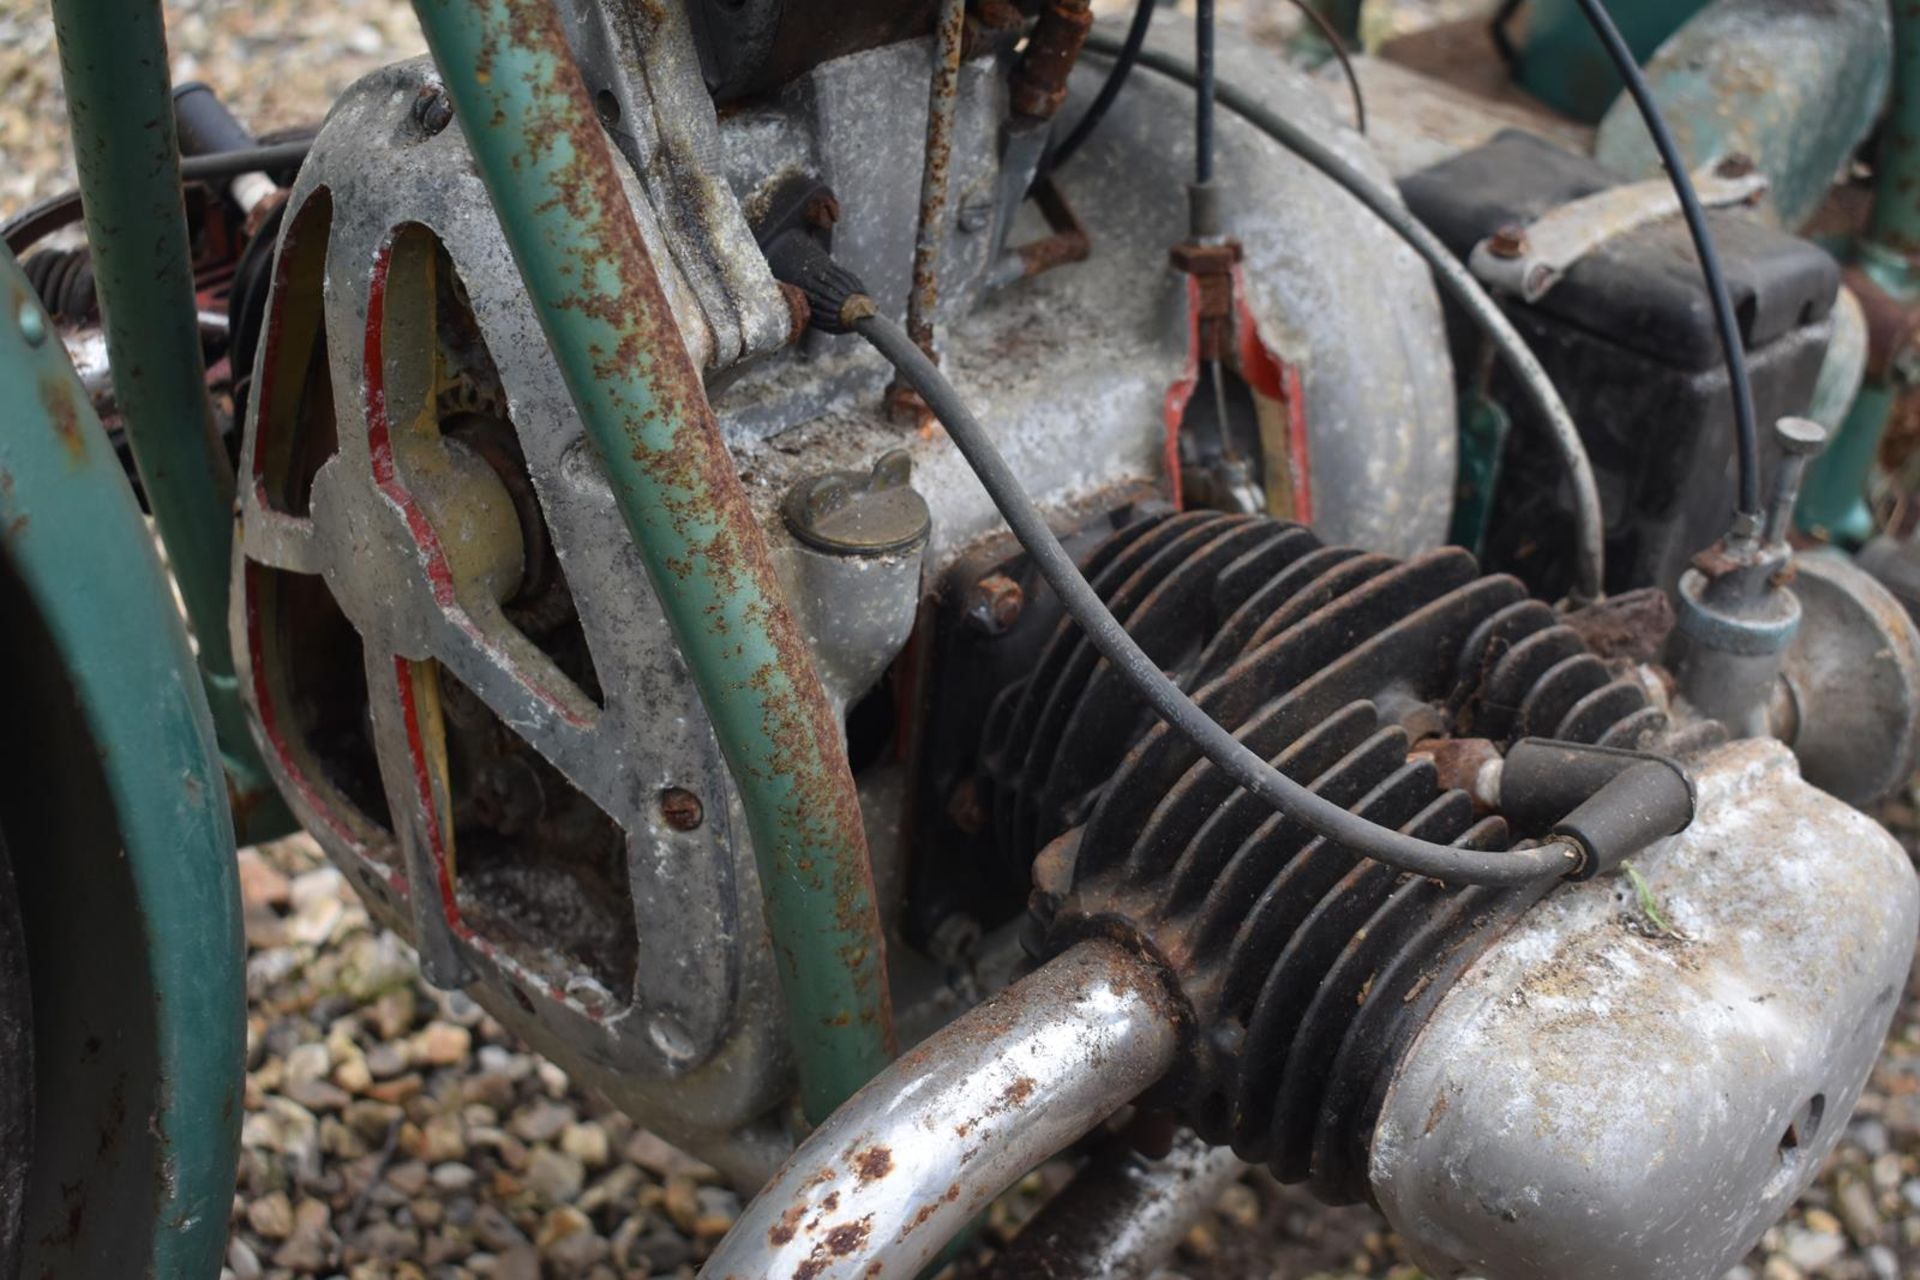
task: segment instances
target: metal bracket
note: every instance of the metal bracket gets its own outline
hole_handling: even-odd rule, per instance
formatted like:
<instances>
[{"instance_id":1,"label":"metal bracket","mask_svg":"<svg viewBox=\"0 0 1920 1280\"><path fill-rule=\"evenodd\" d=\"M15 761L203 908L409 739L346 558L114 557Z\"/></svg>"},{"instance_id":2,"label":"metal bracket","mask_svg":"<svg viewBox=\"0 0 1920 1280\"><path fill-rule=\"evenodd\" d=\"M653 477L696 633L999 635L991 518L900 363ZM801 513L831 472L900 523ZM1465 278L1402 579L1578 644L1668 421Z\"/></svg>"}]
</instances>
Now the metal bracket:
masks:
<instances>
[{"instance_id":1,"label":"metal bracket","mask_svg":"<svg viewBox=\"0 0 1920 1280\"><path fill-rule=\"evenodd\" d=\"M785 345L790 313L757 248L738 201L721 174L719 127L685 7L575 1L561 7L568 38L603 126L640 182L671 260L685 278L712 331L708 367L723 367Z\"/></svg>"},{"instance_id":2,"label":"metal bracket","mask_svg":"<svg viewBox=\"0 0 1920 1280\"><path fill-rule=\"evenodd\" d=\"M1682 212L1671 182L1663 177L1607 189L1563 204L1522 227L1504 227L1474 246L1467 261L1471 271L1482 283L1531 303L1539 301L1581 260L1617 239ZM1713 208L1752 203L1768 189L1766 174L1726 159L1704 166L1692 176L1702 207Z\"/></svg>"}]
</instances>

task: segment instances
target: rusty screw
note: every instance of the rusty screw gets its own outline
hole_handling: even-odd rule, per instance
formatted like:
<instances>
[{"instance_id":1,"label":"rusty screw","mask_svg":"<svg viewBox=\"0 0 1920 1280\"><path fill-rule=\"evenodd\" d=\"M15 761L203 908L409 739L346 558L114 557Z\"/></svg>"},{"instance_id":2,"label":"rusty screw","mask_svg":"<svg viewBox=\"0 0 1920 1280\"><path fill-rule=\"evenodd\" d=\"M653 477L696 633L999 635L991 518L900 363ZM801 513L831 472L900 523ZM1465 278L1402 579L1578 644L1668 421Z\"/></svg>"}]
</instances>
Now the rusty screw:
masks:
<instances>
[{"instance_id":1,"label":"rusty screw","mask_svg":"<svg viewBox=\"0 0 1920 1280\"><path fill-rule=\"evenodd\" d=\"M412 108L413 119L427 136L434 136L443 131L453 119L453 110L450 100L441 86L431 84L422 86L415 98Z\"/></svg>"},{"instance_id":2,"label":"rusty screw","mask_svg":"<svg viewBox=\"0 0 1920 1280\"><path fill-rule=\"evenodd\" d=\"M678 787L668 787L661 792L660 805L663 818L672 829L682 832L691 832L701 825L704 815L703 807L699 798L691 791Z\"/></svg>"},{"instance_id":3,"label":"rusty screw","mask_svg":"<svg viewBox=\"0 0 1920 1280\"><path fill-rule=\"evenodd\" d=\"M1506 224L1497 229L1488 239L1487 244L1488 250L1493 256L1504 259L1514 259L1524 256L1528 249L1528 242L1525 228L1517 224Z\"/></svg>"},{"instance_id":4,"label":"rusty screw","mask_svg":"<svg viewBox=\"0 0 1920 1280\"><path fill-rule=\"evenodd\" d=\"M805 291L793 284L781 282L779 287L789 312L789 324L788 343L797 343L805 334L811 322L811 306Z\"/></svg>"},{"instance_id":5,"label":"rusty screw","mask_svg":"<svg viewBox=\"0 0 1920 1280\"><path fill-rule=\"evenodd\" d=\"M840 209L837 199L829 192L821 191L809 198L803 210L804 217L810 225L822 231L831 230L840 218Z\"/></svg>"},{"instance_id":6,"label":"rusty screw","mask_svg":"<svg viewBox=\"0 0 1920 1280\"><path fill-rule=\"evenodd\" d=\"M981 797L977 779L968 776L956 784L948 799L947 814L956 829L969 836L978 834L987 824L989 817Z\"/></svg>"},{"instance_id":7,"label":"rusty screw","mask_svg":"<svg viewBox=\"0 0 1920 1280\"><path fill-rule=\"evenodd\" d=\"M1016 623L1024 606L1024 593L1018 582L1003 574L996 573L983 578L975 584L970 595L965 616L967 624L977 632L989 636L1001 636Z\"/></svg>"}]
</instances>

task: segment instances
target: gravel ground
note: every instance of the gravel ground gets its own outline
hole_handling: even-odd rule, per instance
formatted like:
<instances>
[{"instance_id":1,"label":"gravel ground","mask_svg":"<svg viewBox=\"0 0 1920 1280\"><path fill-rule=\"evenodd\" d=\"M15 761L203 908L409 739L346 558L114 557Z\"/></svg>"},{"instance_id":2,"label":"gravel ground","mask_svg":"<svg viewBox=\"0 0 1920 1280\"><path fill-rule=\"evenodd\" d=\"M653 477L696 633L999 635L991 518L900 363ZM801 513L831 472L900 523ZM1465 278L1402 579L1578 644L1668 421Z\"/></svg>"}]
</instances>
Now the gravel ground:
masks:
<instances>
[{"instance_id":1,"label":"gravel ground","mask_svg":"<svg viewBox=\"0 0 1920 1280\"><path fill-rule=\"evenodd\" d=\"M468 1000L420 985L409 949L372 925L349 889L304 836L241 854L248 932L249 1056L243 1146L228 1277L496 1277L514 1280L692 1275L741 1208L715 1172L574 1090L563 1072L524 1049ZM1891 1280L1920 1276L1920 984L1915 984L1845 1140L1788 1222L1774 1229L1729 1280ZM421 48L408 4L391 1L176 0L168 5L175 80L208 79L259 132L312 120L359 74ZM1258 1176L1234 1187L1184 1242L1174 1272L1194 1280L1418 1280L1377 1215L1358 1209L1328 1212ZM72 183L56 57L44 3L0 1L0 218ZM1048 1168L993 1212L982 1257L1062 1175ZM1429 0L1373 17L1371 35L1404 28L1420 8L1458 12L1482 0ZM1269 37L1292 23L1278 0L1245 0L1248 25ZM1896 828L1913 831L1913 813L1903 807L1887 815ZM953 1267L956 1279L979 1274L977 1257Z\"/></svg>"}]
</instances>

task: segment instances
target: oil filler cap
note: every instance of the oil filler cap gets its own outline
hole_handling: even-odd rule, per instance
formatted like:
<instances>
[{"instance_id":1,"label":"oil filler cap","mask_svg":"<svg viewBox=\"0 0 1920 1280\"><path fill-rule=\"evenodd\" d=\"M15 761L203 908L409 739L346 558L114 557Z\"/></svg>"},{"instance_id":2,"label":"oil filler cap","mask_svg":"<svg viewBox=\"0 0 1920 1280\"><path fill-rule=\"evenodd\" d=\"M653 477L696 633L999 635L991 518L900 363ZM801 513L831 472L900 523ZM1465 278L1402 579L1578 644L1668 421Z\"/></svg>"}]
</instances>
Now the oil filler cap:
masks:
<instances>
[{"instance_id":1,"label":"oil filler cap","mask_svg":"<svg viewBox=\"0 0 1920 1280\"><path fill-rule=\"evenodd\" d=\"M821 473L799 481L783 500L782 511L788 527L800 541L817 550L837 555L880 555L908 551L925 542L930 533L931 516L924 498L911 487L911 458L905 450L891 450L880 458L869 472L837 471Z\"/></svg>"}]
</instances>

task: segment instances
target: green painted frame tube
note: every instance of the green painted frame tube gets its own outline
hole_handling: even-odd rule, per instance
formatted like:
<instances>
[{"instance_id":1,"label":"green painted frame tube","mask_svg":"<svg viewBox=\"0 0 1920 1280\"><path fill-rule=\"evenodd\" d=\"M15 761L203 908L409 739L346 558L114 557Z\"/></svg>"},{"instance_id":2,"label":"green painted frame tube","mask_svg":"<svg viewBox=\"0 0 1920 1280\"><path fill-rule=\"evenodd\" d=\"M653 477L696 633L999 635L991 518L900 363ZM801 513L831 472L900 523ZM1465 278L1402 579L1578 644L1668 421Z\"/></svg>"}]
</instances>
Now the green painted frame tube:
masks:
<instances>
[{"instance_id":1,"label":"green painted frame tube","mask_svg":"<svg viewBox=\"0 0 1920 1280\"><path fill-rule=\"evenodd\" d=\"M1876 157L1875 197L1868 239L1908 258L1920 257L1920 0L1893 0L1890 6L1894 33L1893 90Z\"/></svg>"},{"instance_id":2,"label":"green painted frame tube","mask_svg":"<svg viewBox=\"0 0 1920 1280\"><path fill-rule=\"evenodd\" d=\"M6 428L0 435L0 557L21 583L64 664L118 823L115 875L123 867L142 921L139 938L90 938L91 920L56 921L80 946L125 948L131 956L122 982L128 990L145 983L155 1043L135 1058L126 1040L144 1033L126 1026L110 1052L158 1064L152 1112L104 1105L95 1117L62 1117L87 1129L84 1160L97 1169L126 1147L120 1129L151 1135L154 1168L135 1180L142 1203L113 1202L103 1193L92 1211L100 1219L137 1212L149 1218L150 1241L119 1218L110 1229L90 1216L94 1240L30 1242L29 1248L60 1250L46 1274L125 1276L103 1242L108 1236L150 1256L144 1276L197 1277L217 1275L226 1244L241 1121L245 1039L244 951L233 830L208 706L165 574L117 457L66 357L61 341L10 254L0 254L0 383L13 394ZM85 1206L94 1172L73 1194ZM75 850L41 849L40 856L73 857Z\"/></svg>"},{"instance_id":3,"label":"green painted frame tube","mask_svg":"<svg viewBox=\"0 0 1920 1280\"><path fill-rule=\"evenodd\" d=\"M251 834L279 834L292 827L253 746L239 695L227 627L235 481L206 392L160 0L53 0L52 8L96 286L101 303L115 394L138 470L187 613L232 782L236 811Z\"/></svg>"},{"instance_id":4,"label":"green painted frame tube","mask_svg":"<svg viewBox=\"0 0 1920 1280\"><path fill-rule=\"evenodd\" d=\"M883 947L862 819L840 729L776 579L765 543L650 258L552 0L415 0L416 12L541 323L716 730L746 811L799 1071L802 1103L811 1118L822 1118L889 1061L895 1049Z\"/></svg>"}]
</instances>

